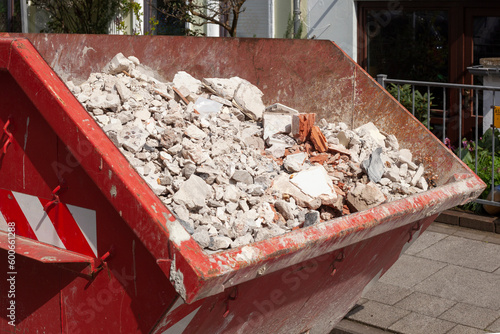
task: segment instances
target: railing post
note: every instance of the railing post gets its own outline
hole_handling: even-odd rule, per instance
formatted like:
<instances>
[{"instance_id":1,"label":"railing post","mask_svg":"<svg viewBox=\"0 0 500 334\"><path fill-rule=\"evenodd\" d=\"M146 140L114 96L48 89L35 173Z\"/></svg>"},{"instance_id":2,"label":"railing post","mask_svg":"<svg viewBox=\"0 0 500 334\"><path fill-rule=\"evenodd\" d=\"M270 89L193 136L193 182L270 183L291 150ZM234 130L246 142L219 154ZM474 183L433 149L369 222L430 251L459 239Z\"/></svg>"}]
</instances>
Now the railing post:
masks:
<instances>
[{"instance_id":1,"label":"railing post","mask_svg":"<svg viewBox=\"0 0 500 334\"><path fill-rule=\"evenodd\" d=\"M377 77L377 81L385 90L385 80L387 79L387 75L383 74L378 74Z\"/></svg>"}]
</instances>

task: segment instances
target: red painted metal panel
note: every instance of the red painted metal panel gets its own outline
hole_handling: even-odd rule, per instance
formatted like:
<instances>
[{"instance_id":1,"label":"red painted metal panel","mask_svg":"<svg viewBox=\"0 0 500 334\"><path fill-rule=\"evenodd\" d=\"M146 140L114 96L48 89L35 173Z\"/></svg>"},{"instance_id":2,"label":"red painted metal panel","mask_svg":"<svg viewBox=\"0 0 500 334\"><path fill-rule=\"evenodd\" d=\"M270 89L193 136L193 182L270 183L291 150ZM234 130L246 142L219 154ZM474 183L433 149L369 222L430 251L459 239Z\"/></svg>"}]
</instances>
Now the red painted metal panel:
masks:
<instances>
[{"instance_id":1,"label":"red painted metal panel","mask_svg":"<svg viewBox=\"0 0 500 334\"><path fill-rule=\"evenodd\" d=\"M313 329L317 332L327 332L354 303L365 285L394 263L416 225L425 228L439 212L468 200L482 191L485 185L429 133L420 128L397 133L399 141L423 154L437 155L426 167L441 174L438 187L427 192L236 249L209 255L203 252L129 164L44 60L26 39L0 39L0 54L10 55L0 65L0 98L7 103L0 106L0 126L10 122L14 140L0 162L0 187L48 199L57 188L61 202L97 211L97 257L106 256L93 280L82 277L83 269L75 267L72 273L48 264L33 265L57 283L43 282L50 294L36 293L34 301L22 294L18 326L29 331L37 322L54 315L61 332L73 332L83 326L93 332L147 332L154 328L156 332L230 332L242 331L290 333ZM308 41L241 39L169 38L84 35L27 35L61 76L83 79L92 70L99 70L118 51L135 56L168 78L181 69L200 77L239 75L261 86L268 102L281 102L330 119L355 125L371 117L383 130L409 126L414 122L406 111L361 70L335 45L326 41ZM25 271L20 286L35 284L37 276ZM299 289L292 289L296 281L307 276ZM397 121L392 124L386 110L397 116ZM8 319L0 318L1 327L5 327ZM188 304L178 303L180 295ZM29 260L21 259L23 265L30 265ZM52 305L46 310L38 306ZM157 57L160 50L166 57ZM296 318L298 308L303 314ZM53 305L59 299L59 309Z\"/></svg>"},{"instance_id":2,"label":"red painted metal panel","mask_svg":"<svg viewBox=\"0 0 500 334\"><path fill-rule=\"evenodd\" d=\"M94 263L95 258L70 251L61 249L47 244L35 241L31 239L20 236L15 236L15 251L20 256L27 257L43 263L84 263L89 264ZM0 249L9 250L9 246L12 243L9 243L8 232L0 231Z\"/></svg>"}]
</instances>

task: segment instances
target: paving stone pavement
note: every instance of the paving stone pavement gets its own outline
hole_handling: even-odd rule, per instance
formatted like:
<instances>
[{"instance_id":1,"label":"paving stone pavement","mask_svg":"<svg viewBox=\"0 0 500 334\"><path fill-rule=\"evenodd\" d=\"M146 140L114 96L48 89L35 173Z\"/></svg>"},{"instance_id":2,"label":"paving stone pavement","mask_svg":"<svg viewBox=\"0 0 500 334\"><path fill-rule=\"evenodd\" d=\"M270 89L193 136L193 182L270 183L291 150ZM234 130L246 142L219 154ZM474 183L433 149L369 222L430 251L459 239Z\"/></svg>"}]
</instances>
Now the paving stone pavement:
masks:
<instances>
[{"instance_id":1,"label":"paving stone pavement","mask_svg":"<svg viewBox=\"0 0 500 334\"><path fill-rule=\"evenodd\" d=\"M362 298L337 328L346 328L350 326L365 326L362 330L333 331L332 333L385 333L418 334L457 334L500 333L500 234L485 232L434 222L406 251L388 272L369 290L364 292Z\"/></svg>"}]
</instances>

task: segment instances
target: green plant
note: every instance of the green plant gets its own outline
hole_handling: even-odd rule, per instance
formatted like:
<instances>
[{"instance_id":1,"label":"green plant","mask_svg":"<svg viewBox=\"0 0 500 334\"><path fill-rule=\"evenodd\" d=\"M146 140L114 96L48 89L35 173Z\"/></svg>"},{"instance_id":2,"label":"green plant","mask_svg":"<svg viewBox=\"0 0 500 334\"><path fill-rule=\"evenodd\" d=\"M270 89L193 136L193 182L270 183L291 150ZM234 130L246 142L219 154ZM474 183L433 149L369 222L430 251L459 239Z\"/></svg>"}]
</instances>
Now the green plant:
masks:
<instances>
[{"instance_id":1,"label":"green plant","mask_svg":"<svg viewBox=\"0 0 500 334\"><path fill-rule=\"evenodd\" d=\"M433 106L432 101L434 98L431 92L429 98L427 93L423 94L415 88L415 103L414 107L415 113L416 118L422 122L426 126L428 126L428 106L431 107ZM399 85L399 100L402 105L408 110L412 113L413 107L413 96L412 87L409 83L404 85ZM391 84L389 88L387 89L389 93L397 99L398 99L398 85Z\"/></svg>"},{"instance_id":2,"label":"green plant","mask_svg":"<svg viewBox=\"0 0 500 334\"><path fill-rule=\"evenodd\" d=\"M486 183L487 187L479 198L484 199L486 198L491 189L492 183L492 168L494 168L494 177L493 181L494 185L500 185L500 131L496 129L493 131L490 127L477 142L477 145L473 140L468 141L465 137L462 141L462 146L456 149L455 154L461 158L464 163L466 163L471 170L475 171L478 176ZM464 209L476 212L480 212L483 208L477 203L472 202L463 206ZM494 140L495 149L494 156L492 153L493 142ZM477 171L476 168L476 153L477 155ZM494 167L493 164L493 155L494 157Z\"/></svg>"},{"instance_id":3,"label":"green plant","mask_svg":"<svg viewBox=\"0 0 500 334\"><path fill-rule=\"evenodd\" d=\"M300 24L299 26L296 34L294 34L294 21L292 15L293 14L290 14L288 19L286 31L283 37L286 38L301 39L302 37L303 28L304 24L302 20L300 20Z\"/></svg>"},{"instance_id":4,"label":"green plant","mask_svg":"<svg viewBox=\"0 0 500 334\"><path fill-rule=\"evenodd\" d=\"M117 29L123 33L123 34L127 34L127 26L126 26L123 18L129 14L129 12L133 14L136 20L136 26L132 28L132 35L138 35L141 33L142 17L142 11L141 13L142 6L138 3L132 0L121 0L121 7L120 9L121 13L121 17L117 23Z\"/></svg>"}]
</instances>

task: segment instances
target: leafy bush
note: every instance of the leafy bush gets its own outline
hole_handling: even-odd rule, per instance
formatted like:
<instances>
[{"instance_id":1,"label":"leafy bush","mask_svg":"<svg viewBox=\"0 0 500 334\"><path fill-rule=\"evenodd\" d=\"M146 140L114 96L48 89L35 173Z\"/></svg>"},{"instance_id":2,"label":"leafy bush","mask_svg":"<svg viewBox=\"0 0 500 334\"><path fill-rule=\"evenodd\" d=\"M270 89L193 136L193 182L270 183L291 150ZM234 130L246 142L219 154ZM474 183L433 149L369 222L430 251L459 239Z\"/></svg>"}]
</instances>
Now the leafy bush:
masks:
<instances>
[{"instance_id":1,"label":"leafy bush","mask_svg":"<svg viewBox=\"0 0 500 334\"><path fill-rule=\"evenodd\" d=\"M427 93L423 94L415 88L415 114L416 118L422 122L426 126L428 126L428 116L427 112L428 104L428 98ZM399 101L407 110L412 111L413 100L412 87L409 83L404 85L400 85L399 93L400 97ZM389 88L387 89L389 93L397 99L398 99L398 85L391 84ZM434 98L430 92L430 106L433 106L432 101Z\"/></svg>"},{"instance_id":2,"label":"leafy bush","mask_svg":"<svg viewBox=\"0 0 500 334\"><path fill-rule=\"evenodd\" d=\"M468 141L465 137L462 141L462 147L456 149L455 154L461 158L464 163L466 163L471 170L475 171L478 176L486 183L487 187L479 198L484 199L486 198L491 189L492 181L492 154L493 140L495 141L494 164L494 185L500 185L500 131L496 129L493 131L490 127L477 142L477 171L475 170L476 148L476 144L473 140ZM479 212L481 211L481 205L474 203L468 203L463 208L470 211Z\"/></svg>"}]
</instances>

